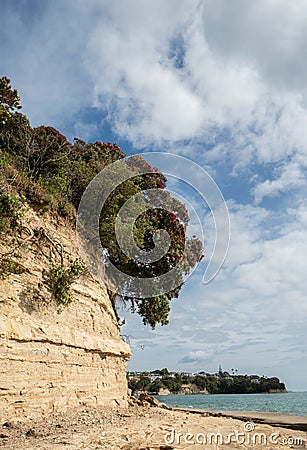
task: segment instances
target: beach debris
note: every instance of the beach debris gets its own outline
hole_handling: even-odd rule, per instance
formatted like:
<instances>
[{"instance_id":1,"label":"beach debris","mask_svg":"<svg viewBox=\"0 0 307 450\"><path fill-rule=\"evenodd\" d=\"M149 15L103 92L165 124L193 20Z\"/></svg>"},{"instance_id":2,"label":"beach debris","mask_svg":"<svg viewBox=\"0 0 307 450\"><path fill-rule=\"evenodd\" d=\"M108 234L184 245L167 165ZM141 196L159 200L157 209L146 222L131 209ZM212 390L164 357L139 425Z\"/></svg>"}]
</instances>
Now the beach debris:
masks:
<instances>
[{"instance_id":1,"label":"beach debris","mask_svg":"<svg viewBox=\"0 0 307 450\"><path fill-rule=\"evenodd\" d=\"M26 436L29 437L35 437L36 435L35 431L31 428L26 432Z\"/></svg>"},{"instance_id":2,"label":"beach debris","mask_svg":"<svg viewBox=\"0 0 307 450\"><path fill-rule=\"evenodd\" d=\"M138 400L140 401L142 406L145 406L146 404L150 404L148 405L152 406L167 409L172 409L165 405L165 404L158 401L157 399L146 393L141 393Z\"/></svg>"},{"instance_id":3,"label":"beach debris","mask_svg":"<svg viewBox=\"0 0 307 450\"><path fill-rule=\"evenodd\" d=\"M143 403L137 398L133 396L128 396L128 404L131 406L143 406Z\"/></svg>"},{"instance_id":4,"label":"beach debris","mask_svg":"<svg viewBox=\"0 0 307 450\"><path fill-rule=\"evenodd\" d=\"M139 450L176 450L176 448L172 446L166 445L161 445L155 446L149 445L151 446L141 447L140 446Z\"/></svg>"},{"instance_id":5,"label":"beach debris","mask_svg":"<svg viewBox=\"0 0 307 450\"><path fill-rule=\"evenodd\" d=\"M162 431L172 429L173 425L171 424L163 424L159 426L159 429L164 430Z\"/></svg>"}]
</instances>

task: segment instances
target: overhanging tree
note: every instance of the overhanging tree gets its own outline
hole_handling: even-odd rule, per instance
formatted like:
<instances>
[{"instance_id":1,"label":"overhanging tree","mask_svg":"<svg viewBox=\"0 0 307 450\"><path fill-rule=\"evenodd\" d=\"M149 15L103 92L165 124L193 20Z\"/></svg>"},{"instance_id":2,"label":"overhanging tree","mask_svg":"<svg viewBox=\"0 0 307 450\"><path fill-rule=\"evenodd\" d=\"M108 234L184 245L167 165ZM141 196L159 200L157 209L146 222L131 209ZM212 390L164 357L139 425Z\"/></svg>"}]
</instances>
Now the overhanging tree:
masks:
<instances>
[{"instance_id":1,"label":"overhanging tree","mask_svg":"<svg viewBox=\"0 0 307 450\"><path fill-rule=\"evenodd\" d=\"M200 240L195 236L187 238L188 213L183 203L172 197L166 189L166 177L156 169L152 168L141 156L133 156L128 159L127 164L131 171L131 177L115 189L107 199L102 208L100 224L100 235L102 246L106 250L109 260L117 269L131 277L142 279L158 278L155 295L144 298L143 292L137 290L136 285L127 283L120 296L124 302L133 312L137 312L142 317L144 325L149 324L153 329L157 324L166 325L169 321L170 303L173 298L177 298L184 283L184 276L189 274L192 269L203 258L203 249ZM129 203L131 219L125 218L126 223L122 223L124 234L126 225L128 235L131 222L135 216L133 209L140 210L140 203L148 204L146 210L139 215L133 224L133 238L139 249L149 253L155 246L154 238L157 230L165 230L170 240L167 250L163 256L153 262L148 262L127 256L127 252L123 252L117 240L115 229L115 223L119 218L120 209L132 196L135 201ZM172 279L174 286L170 289L163 276L172 270ZM156 190L151 206L150 189L160 190L162 195L158 196ZM139 175L137 169L146 174ZM167 239L166 235L161 235L161 239Z\"/></svg>"},{"instance_id":2,"label":"overhanging tree","mask_svg":"<svg viewBox=\"0 0 307 450\"><path fill-rule=\"evenodd\" d=\"M17 89L13 89L10 83L10 79L6 77L1 77L0 80L0 120L3 125L11 115L13 113L17 110L22 108L20 104L20 98Z\"/></svg>"},{"instance_id":3,"label":"overhanging tree","mask_svg":"<svg viewBox=\"0 0 307 450\"><path fill-rule=\"evenodd\" d=\"M141 156L134 156L128 159L126 170L130 171L131 177L114 190L103 205L99 227L101 244L112 263L123 273L139 279L161 277L174 269L175 284L171 289L161 281L157 282L155 294L146 298L128 284L124 288L121 297L127 306L142 317L144 324L149 324L153 329L158 324L164 325L168 323L171 299L178 297L184 282L184 278L203 256L202 243L195 237L187 238L188 213L183 203L172 197L166 190L166 178L156 168L152 168ZM65 216L67 210L66 205L77 208L87 186L100 171L112 163L123 159L125 155L116 144L99 142L89 143L77 138L73 144L51 126L32 128L27 117L19 112L20 107L18 91L12 88L8 78L4 77L0 79L0 156L5 162L5 170L16 190L27 197L29 203L35 203L35 207L45 209L46 203L58 213ZM165 254L153 262L146 262L128 257L121 249L116 237L115 224L122 206L135 195L135 205L131 204L132 212L134 207L138 210L139 206L138 202L147 206L143 213L139 214L133 224L133 238L139 249L149 253L155 246L155 233L159 230L166 230L170 240ZM162 193L157 202L152 201L147 191L155 189ZM110 292L114 307L116 294ZM121 226L129 228L132 224L128 221ZM165 235L161 235L161 239L165 239ZM116 178L117 173L111 175Z\"/></svg>"}]
</instances>

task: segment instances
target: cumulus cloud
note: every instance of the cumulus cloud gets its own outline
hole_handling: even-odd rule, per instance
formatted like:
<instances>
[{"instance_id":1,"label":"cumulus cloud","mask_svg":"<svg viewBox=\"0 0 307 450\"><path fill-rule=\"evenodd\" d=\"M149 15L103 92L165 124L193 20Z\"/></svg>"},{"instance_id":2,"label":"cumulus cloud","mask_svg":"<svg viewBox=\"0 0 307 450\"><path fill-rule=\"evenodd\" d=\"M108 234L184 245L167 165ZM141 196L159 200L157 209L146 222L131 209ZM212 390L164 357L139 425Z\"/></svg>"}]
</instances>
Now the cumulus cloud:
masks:
<instances>
[{"instance_id":1,"label":"cumulus cloud","mask_svg":"<svg viewBox=\"0 0 307 450\"><path fill-rule=\"evenodd\" d=\"M189 2L168 2L167 6L161 2L147 4L145 9L138 1L122 2L120 8L104 4L89 32L83 58L94 89L93 105L105 113L117 135L129 139L137 149L149 146L175 149L193 155L193 150L184 148L182 142L210 142L210 152L200 151L197 155L202 163L218 161L225 156L232 160L235 172L251 165L265 165L270 163L291 162L297 166L297 174L303 170L302 160L306 158L307 144L305 97L306 62L301 56L306 44L306 32L307 8L283 1L282 7L273 0L250 5L239 0L230 4L222 0L213 5L205 0ZM268 179L255 186L256 202L261 202L263 198L302 184L302 176L285 184L290 170L285 167L280 180Z\"/></svg>"},{"instance_id":2,"label":"cumulus cloud","mask_svg":"<svg viewBox=\"0 0 307 450\"><path fill-rule=\"evenodd\" d=\"M71 117L86 106L96 106L118 136L128 139L138 148L148 146L182 148L182 141L195 142L207 140L217 150L209 155L218 159L225 154L241 166L257 161L262 164L278 161L299 154L306 155L306 135L305 84L307 62L300 56L305 54L307 10L302 0L298 2L262 0L251 6L240 0L229 3L222 0L213 3L205 0L154 2L144 4L138 0L112 2L92 0L88 2L67 0L64 5L48 1L39 6L32 0L33 11L25 8L8 9L3 31L9 45L3 47L4 70L14 75L14 82L20 86L26 109L35 125L41 120L65 127L67 115ZM216 140L227 131L231 138L219 145ZM235 155L240 152L240 162Z\"/></svg>"},{"instance_id":3,"label":"cumulus cloud","mask_svg":"<svg viewBox=\"0 0 307 450\"><path fill-rule=\"evenodd\" d=\"M185 363L199 363L197 364L202 363L209 360L212 356L213 354L210 352L203 351L199 350L200 351L192 351L190 352L181 359L180 362Z\"/></svg>"},{"instance_id":4,"label":"cumulus cloud","mask_svg":"<svg viewBox=\"0 0 307 450\"><path fill-rule=\"evenodd\" d=\"M202 102L186 82L172 62L170 47L178 35L180 26L186 27L186 14L190 15L187 2L181 2L180 7L172 1L167 3L155 2L142 7L140 2L136 1L129 4L122 2L122 8L110 8L111 19L102 16L93 29L88 43L86 56L87 66L95 87L95 106L106 107L117 132L129 138L138 146L150 142L173 141L190 138L191 134L197 134L203 119ZM106 47L105 39L109 39Z\"/></svg>"},{"instance_id":5,"label":"cumulus cloud","mask_svg":"<svg viewBox=\"0 0 307 450\"><path fill-rule=\"evenodd\" d=\"M290 163L285 165L282 169L279 177L273 180L265 180L264 182L258 183L254 190L254 194L256 203L260 203L265 196L272 197L278 196L281 193L287 191L306 185L306 176L299 164L297 162L291 161Z\"/></svg>"},{"instance_id":6,"label":"cumulus cloud","mask_svg":"<svg viewBox=\"0 0 307 450\"><path fill-rule=\"evenodd\" d=\"M278 132L284 129L296 107L295 116L288 127L294 127L290 136L295 144L295 124L303 112L299 110L305 74L304 70L299 71L301 83L295 83L292 76L283 76L289 82L276 86L276 76L268 76L268 66L280 73L276 61L284 64L288 71L294 72L293 67L303 64L300 50L306 41L305 15L300 13L300 9L285 1L282 9L275 1L267 2L262 1L251 7L239 1L229 4L223 0L214 6L209 2L180 2L180 9L178 3L168 2L167 8L160 1L147 5L145 11L136 0L128 3L121 3L121 8L104 6L104 14L98 17L90 32L85 55L88 70L93 80L97 105L106 107L106 97L109 101L108 110L118 131L129 137L136 145L190 139L200 136L209 136L216 127L224 128L235 127L239 132L242 127L254 128L253 140L261 157L261 146L255 138L261 134L267 135L271 145L271 127L274 123ZM181 53L181 65L176 64L175 52L170 50L176 45ZM279 26L286 21L286 27ZM264 31L259 33L260 25ZM265 45L266 39L271 45Z\"/></svg>"},{"instance_id":7,"label":"cumulus cloud","mask_svg":"<svg viewBox=\"0 0 307 450\"><path fill-rule=\"evenodd\" d=\"M307 51L306 33L307 19L307 11L305 1L301 0L294 2L286 0L260 0L251 4L242 0L235 0L230 3L226 0L218 0L213 3L206 0L203 12L204 28L204 34L210 48L224 58L240 61L244 64L251 64L259 73L264 80L275 85L279 88L306 90L306 80L307 64L305 58L300 57Z\"/></svg>"}]
</instances>

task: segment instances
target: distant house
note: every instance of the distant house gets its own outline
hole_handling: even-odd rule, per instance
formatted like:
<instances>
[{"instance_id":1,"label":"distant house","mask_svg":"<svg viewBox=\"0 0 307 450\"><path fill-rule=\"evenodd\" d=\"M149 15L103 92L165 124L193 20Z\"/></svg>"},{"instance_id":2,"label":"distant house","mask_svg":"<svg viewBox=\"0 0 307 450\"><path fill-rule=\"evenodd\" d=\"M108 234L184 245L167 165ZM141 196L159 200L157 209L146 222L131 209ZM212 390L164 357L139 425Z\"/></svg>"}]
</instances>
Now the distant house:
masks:
<instances>
[{"instance_id":1,"label":"distant house","mask_svg":"<svg viewBox=\"0 0 307 450\"><path fill-rule=\"evenodd\" d=\"M251 383L254 383L259 384L260 382L260 377L257 375L251 375L250 378Z\"/></svg>"},{"instance_id":2,"label":"distant house","mask_svg":"<svg viewBox=\"0 0 307 450\"><path fill-rule=\"evenodd\" d=\"M150 375L149 377L151 381L154 381L159 380L163 377L160 375Z\"/></svg>"}]
</instances>

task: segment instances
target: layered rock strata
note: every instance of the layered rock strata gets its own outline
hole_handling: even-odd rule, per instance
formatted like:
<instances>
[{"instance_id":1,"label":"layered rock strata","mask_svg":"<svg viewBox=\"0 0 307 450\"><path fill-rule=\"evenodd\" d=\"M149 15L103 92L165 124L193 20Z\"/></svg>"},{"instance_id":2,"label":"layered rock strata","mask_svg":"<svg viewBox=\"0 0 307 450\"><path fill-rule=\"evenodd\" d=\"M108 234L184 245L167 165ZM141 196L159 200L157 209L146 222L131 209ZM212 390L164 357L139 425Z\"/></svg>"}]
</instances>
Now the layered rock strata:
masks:
<instances>
[{"instance_id":1,"label":"layered rock strata","mask_svg":"<svg viewBox=\"0 0 307 450\"><path fill-rule=\"evenodd\" d=\"M119 329L111 303L104 285L96 280L87 272L81 275L73 285L71 290L74 300L69 306L59 305L55 300L43 281L43 271L47 269L54 258L53 251L47 242L38 242L33 239L24 246L15 249L8 257L22 269L17 273L7 274L0 279L0 422L17 418L34 417L80 405L94 405L125 406L127 401L126 363L130 356L130 347L120 338ZM47 234L62 244L66 255L77 256L76 240L74 230L51 219L45 222L32 211L31 228L33 232L43 227ZM11 243L0 247L2 254L13 248Z\"/></svg>"}]
</instances>

